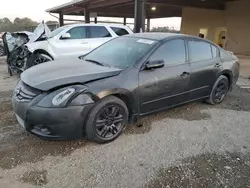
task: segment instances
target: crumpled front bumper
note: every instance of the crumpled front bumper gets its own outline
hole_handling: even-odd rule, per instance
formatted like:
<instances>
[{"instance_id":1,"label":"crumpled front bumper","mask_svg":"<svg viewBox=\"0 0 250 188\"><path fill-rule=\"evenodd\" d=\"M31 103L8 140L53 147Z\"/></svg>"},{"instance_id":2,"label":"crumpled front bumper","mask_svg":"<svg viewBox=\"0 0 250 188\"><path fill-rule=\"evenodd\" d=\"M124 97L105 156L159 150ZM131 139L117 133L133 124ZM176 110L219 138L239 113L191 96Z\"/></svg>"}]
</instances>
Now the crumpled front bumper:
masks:
<instances>
[{"instance_id":1,"label":"crumpled front bumper","mask_svg":"<svg viewBox=\"0 0 250 188\"><path fill-rule=\"evenodd\" d=\"M36 105L39 100L39 96L29 102L19 102L14 95L12 98L13 107L19 123L24 129L30 133L40 137L40 138L48 140L69 140L82 138L84 136L83 132L84 123L88 113L91 108L92 108L93 104L90 104L82 106L71 106L63 108L47 108L39 107Z\"/></svg>"}]
</instances>

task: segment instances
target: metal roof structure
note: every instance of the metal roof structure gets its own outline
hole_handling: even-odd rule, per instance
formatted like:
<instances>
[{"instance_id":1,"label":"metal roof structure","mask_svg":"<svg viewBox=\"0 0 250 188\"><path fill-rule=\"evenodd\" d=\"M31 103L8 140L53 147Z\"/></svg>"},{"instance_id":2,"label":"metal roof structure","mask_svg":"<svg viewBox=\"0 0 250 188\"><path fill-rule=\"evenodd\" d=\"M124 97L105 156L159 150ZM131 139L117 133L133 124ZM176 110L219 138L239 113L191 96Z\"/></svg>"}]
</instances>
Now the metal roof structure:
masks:
<instances>
[{"instance_id":1,"label":"metal roof structure","mask_svg":"<svg viewBox=\"0 0 250 188\"><path fill-rule=\"evenodd\" d=\"M47 12L52 13L61 13L65 15L84 15L84 9L87 8L91 12L96 12L98 16L107 17L121 17L134 18L134 8L135 0L74 0L70 2L46 10ZM221 10L225 9L225 3L229 1L234 1L232 0L144 0L146 4L146 18L150 18L173 17L182 17L182 7L192 7L212 9ZM153 6L157 9L152 12L152 6Z\"/></svg>"},{"instance_id":2,"label":"metal roof structure","mask_svg":"<svg viewBox=\"0 0 250 188\"><path fill-rule=\"evenodd\" d=\"M226 6L226 2L233 1L237 0L74 0L70 2L46 10L47 12L52 13L59 13L59 19L60 25L64 25L64 15L74 15L85 16L85 22L88 23L90 22L91 12L95 14L95 23L97 23L97 16L104 17L124 17L124 24L126 24L126 18L135 18L135 32L145 31L145 19L149 20L148 21L147 25L150 29L150 19L153 18L176 17L182 17L182 7L192 7L210 9L220 10L224 10Z\"/></svg>"}]
</instances>

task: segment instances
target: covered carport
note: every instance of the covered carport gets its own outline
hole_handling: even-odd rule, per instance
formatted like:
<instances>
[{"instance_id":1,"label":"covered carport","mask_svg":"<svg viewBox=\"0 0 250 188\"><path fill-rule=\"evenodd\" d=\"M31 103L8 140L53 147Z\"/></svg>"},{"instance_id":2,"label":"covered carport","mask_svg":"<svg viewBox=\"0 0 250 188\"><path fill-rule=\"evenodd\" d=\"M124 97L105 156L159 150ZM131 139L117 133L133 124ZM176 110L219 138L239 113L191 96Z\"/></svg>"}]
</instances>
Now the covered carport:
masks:
<instances>
[{"instance_id":1,"label":"covered carport","mask_svg":"<svg viewBox=\"0 0 250 188\"><path fill-rule=\"evenodd\" d=\"M124 24L126 24L126 18L135 18L135 32L140 32L141 30L145 31L145 25L148 25L148 29L150 26L150 19L156 18L173 17L182 17L182 7L185 6L201 8L217 9L221 10L225 8L222 2L224 0L220 0L221 2L214 1L210 1L190 0L189 1L185 0L90 0L77 0L47 10L47 12L52 13L59 13L60 26L64 24L63 19L65 15L72 15L85 16L85 22L88 23L90 22L90 16L92 12L97 14L93 14L101 17L120 17L124 18ZM98 18L95 18L96 23ZM148 21L145 24L145 19Z\"/></svg>"},{"instance_id":2,"label":"covered carport","mask_svg":"<svg viewBox=\"0 0 250 188\"><path fill-rule=\"evenodd\" d=\"M228 49L237 53L246 54L250 53L250 39L249 35L250 31L250 13L249 9L250 5L250 1L246 0L74 0L74 1L48 9L47 12L52 13L58 13L60 25L64 25L64 16L66 15L85 16L84 22L89 23L94 14L96 24L98 21L98 17L117 17L124 18L124 24L126 24L126 18L134 18L134 31L136 32L149 31L150 27L150 19L172 17L182 17L181 33L199 36L200 35L220 45L224 48Z\"/></svg>"}]
</instances>

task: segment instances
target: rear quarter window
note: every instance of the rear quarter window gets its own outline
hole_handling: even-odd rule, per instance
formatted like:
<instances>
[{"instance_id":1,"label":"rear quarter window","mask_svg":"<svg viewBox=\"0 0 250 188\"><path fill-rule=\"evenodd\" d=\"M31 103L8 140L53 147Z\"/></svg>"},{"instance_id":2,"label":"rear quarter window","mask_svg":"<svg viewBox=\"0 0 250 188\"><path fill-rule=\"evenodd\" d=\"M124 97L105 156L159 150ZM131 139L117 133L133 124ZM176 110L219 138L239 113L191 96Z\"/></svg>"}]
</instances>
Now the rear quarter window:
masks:
<instances>
[{"instance_id":1,"label":"rear quarter window","mask_svg":"<svg viewBox=\"0 0 250 188\"><path fill-rule=\"evenodd\" d=\"M218 56L218 48L213 45L211 45L212 54L213 58L219 57Z\"/></svg>"},{"instance_id":2,"label":"rear quarter window","mask_svg":"<svg viewBox=\"0 0 250 188\"><path fill-rule=\"evenodd\" d=\"M129 34L129 33L126 29L117 27L111 27L112 30L119 36L121 36Z\"/></svg>"}]
</instances>

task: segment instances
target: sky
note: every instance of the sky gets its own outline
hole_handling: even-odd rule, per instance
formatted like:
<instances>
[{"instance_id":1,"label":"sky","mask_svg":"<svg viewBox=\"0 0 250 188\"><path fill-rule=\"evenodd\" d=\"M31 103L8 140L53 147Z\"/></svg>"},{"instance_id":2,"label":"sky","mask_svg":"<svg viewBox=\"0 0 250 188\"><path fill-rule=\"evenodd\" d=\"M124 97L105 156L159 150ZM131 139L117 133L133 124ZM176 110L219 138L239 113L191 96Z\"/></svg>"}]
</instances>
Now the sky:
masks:
<instances>
[{"instance_id":1,"label":"sky","mask_svg":"<svg viewBox=\"0 0 250 188\"><path fill-rule=\"evenodd\" d=\"M46 9L66 3L70 2L70 0L0 0L0 18L7 17L13 21L16 17L22 18L24 17L28 17L35 21L42 22L40 21L56 20L56 19L44 11L46 10ZM161 19L153 19L151 22L151 27L162 27L164 26L173 27L176 29L180 29L181 18L165 18ZM122 22L123 19L108 18L101 18L101 20L120 21ZM79 19L79 17L70 17L70 19ZM128 20L128 22L133 22L133 20Z\"/></svg>"}]
</instances>

